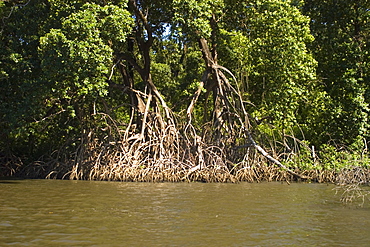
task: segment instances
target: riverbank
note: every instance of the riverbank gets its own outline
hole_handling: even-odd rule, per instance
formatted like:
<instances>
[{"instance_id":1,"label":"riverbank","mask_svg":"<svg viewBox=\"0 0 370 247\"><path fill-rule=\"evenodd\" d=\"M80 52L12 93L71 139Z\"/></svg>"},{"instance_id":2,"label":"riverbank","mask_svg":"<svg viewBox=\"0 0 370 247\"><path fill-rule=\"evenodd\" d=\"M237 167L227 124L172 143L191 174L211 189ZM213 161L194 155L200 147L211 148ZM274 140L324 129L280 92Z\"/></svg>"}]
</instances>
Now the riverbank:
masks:
<instances>
[{"instance_id":1,"label":"riverbank","mask_svg":"<svg viewBox=\"0 0 370 247\"><path fill-rule=\"evenodd\" d=\"M135 182L194 182L217 183L259 182L268 181L266 182L278 181L287 183L298 181L307 182L328 183L341 185L350 184L359 184L370 185L370 169L358 166L343 168L339 170L329 169L315 169L303 170L295 169L293 175L290 170L288 171L274 165L262 164L241 167L235 166L231 169L225 166L221 167L187 168L183 166L176 166L168 165L144 167L144 166L135 167L116 164L105 165L83 166L76 165L72 167L55 162L53 165L44 163L36 163L32 165L26 166L20 170L14 172L12 176L27 178L83 180L112 181ZM2 176L7 176L7 174L2 174Z\"/></svg>"},{"instance_id":2,"label":"riverbank","mask_svg":"<svg viewBox=\"0 0 370 247\"><path fill-rule=\"evenodd\" d=\"M242 153L235 157L243 157L239 163L233 163L225 156L225 150L213 147L208 147L201 149L181 149L183 152L161 152L156 159L149 157L154 156L147 147L135 150L127 149L132 152L122 152L124 146L118 146L113 149L106 149L102 147L83 149L78 156L66 156L66 158L46 156L37 161L26 164L18 157L12 155L4 156L0 161L0 177L11 177L47 179L89 180L106 181L141 182L189 182L226 183L274 181L286 182L288 183L298 181L307 182L328 183L340 185L355 184L370 185L370 169L368 165L368 160L364 158L360 159L356 156L345 155L340 153L335 153L336 159L332 158L333 154L329 156L322 155L321 161L306 159L302 155L298 158L287 161L280 161L271 162L269 158L253 149L247 149L248 156ZM155 150L154 145L148 146Z\"/></svg>"},{"instance_id":3,"label":"riverbank","mask_svg":"<svg viewBox=\"0 0 370 247\"><path fill-rule=\"evenodd\" d=\"M241 166L235 165L230 170L227 166L203 167L197 167L187 168L170 164L159 166L151 166L147 167L141 166L136 167L117 164L103 165L96 164L92 166L85 165L83 166L76 165L72 167L56 162L52 163L43 163L39 162L25 167L19 170L13 172L12 177L1 172L0 177L10 177L40 179L88 180L93 181L147 182L154 183L170 182L174 183L183 182L222 183L235 183L246 182L250 183L271 182L280 182L289 184L293 182L318 183L335 184L337 193L341 195L340 200L344 203L351 203L360 201L359 205L363 205L370 195L368 191L362 187L370 185L370 169L362 166L353 166L340 169L309 169L301 170L297 168L294 171L289 169L285 170L280 167L266 163L258 164L251 166ZM1 171L6 167L0 165Z\"/></svg>"}]
</instances>

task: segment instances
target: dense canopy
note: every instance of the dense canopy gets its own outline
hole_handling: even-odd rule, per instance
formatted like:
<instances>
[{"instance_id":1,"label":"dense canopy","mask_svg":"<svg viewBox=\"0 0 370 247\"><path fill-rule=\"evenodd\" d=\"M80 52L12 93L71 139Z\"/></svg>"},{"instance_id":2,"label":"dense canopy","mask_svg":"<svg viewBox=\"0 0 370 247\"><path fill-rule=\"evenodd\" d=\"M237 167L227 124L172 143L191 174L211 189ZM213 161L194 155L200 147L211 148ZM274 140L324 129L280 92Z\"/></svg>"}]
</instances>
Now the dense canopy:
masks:
<instances>
[{"instance_id":1,"label":"dense canopy","mask_svg":"<svg viewBox=\"0 0 370 247\"><path fill-rule=\"evenodd\" d=\"M291 171L301 164L315 165L318 158L327 165L337 159L333 151L344 150L366 158L369 139L370 65L370 2L366 0L353 1L299 0L160 0L65 1L55 0L9 0L0 2L0 152L1 174L7 175L15 173L38 177L43 176L100 179L104 177L104 166L110 171L111 179L120 179L119 174L130 168L178 169L188 175L195 171L211 167L231 172L263 162L269 162Z\"/></svg>"}]
</instances>

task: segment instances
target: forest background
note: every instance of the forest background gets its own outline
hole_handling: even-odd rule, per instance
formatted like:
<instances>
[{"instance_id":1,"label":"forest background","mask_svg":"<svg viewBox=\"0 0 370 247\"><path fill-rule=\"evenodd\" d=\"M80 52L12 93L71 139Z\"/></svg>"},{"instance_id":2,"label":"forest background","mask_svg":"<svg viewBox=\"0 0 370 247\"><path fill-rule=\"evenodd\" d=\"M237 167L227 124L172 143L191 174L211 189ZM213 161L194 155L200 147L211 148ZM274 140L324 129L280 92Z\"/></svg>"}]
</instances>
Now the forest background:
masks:
<instances>
[{"instance_id":1,"label":"forest background","mask_svg":"<svg viewBox=\"0 0 370 247\"><path fill-rule=\"evenodd\" d=\"M370 79L370 22L370 0L328 0L147 0L86 1L68 0L9 0L0 2L0 159L2 176L53 177L57 178L126 180L127 171L154 172L167 171L181 180L198 171L211 169L219 174L235 174L244 169L265 165L285 170L294 176L306 170L335 170L356 166L368 167Z\"/></svg>"}]
</instances>

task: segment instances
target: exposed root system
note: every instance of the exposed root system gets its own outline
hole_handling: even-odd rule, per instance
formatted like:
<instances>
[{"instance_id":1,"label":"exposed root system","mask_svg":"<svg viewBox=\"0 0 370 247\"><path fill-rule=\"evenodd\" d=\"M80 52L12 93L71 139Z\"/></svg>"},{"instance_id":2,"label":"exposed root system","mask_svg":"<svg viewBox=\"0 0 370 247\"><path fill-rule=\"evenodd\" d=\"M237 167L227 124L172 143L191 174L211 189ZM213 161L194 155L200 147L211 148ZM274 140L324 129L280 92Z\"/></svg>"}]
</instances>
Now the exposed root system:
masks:
<instances>
[{"instance_id":1,"label":"exposed root system","mask_svg":"<svg viewBox=\"0 0 370 247\"><path fill-rule=\"evenodd\" d=\"M351 204L351 205L355 204L356 206L363 207L366 201L370 201L370 192L367 186L367 189L364 189L364 187L357 183L353 183L355 184L340 185L335 188L337 194L340 194L340 201L345 204Z\"/></svg>"},{"instance_id":2,"label":"exposed root system","mask_svg":"<svg viewBox=\"0 0 370 247\"><path fill-rule=\"evenodd\" d=\"M255 142L254 137L259 136L255 123L251 123L246 108L247 103L243 100L234 75L226 68L217 64L217 55L209 49L207 40L200 38L199 43L206 66L201 80L183 116L175 117L151 79L149 53L143 54L145 68L140 68L139 64L130 60L132 65L146 84L145 92L136 90L128 77L124 85L110 85L127 92L131 100L130 120L123 123L112 117L109 110L102 112L96 112L81 121L81 131L80 138L66 141L65 145L46 157L27 166L20 165L16 158L3 158L0 174L20 176L24 177L123 181L146 182L188 182L192 181L209 182L229 182L292 181L312 181L345 184L357 183L364 184L370 182L370 171L359 168L351 168L338 172L327 170L309 170L301 171L295 168L288 167L279 161L282 153L276 152L273 147L267 150L262 143ZM117 67L126 54L117 54ZM194 113L195 109L203 111L203 119ZM120 70L125 79L128 75L121 65ZM149 35L146 45L150 46L153 37ZM138 18L144 18L134 4ZM197 105L202 95L202 106ZM234 85L229 80L234 81Z\"/></svg>"}]
</instances>

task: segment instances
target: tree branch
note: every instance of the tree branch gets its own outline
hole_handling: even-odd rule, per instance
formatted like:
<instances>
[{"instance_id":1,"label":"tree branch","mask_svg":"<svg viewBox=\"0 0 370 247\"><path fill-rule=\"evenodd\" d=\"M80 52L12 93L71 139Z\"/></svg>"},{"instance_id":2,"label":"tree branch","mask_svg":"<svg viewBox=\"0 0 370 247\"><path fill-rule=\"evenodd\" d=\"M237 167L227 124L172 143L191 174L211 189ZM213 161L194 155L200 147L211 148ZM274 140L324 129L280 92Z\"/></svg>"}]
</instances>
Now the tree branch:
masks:
<instances>
[{"instance_id":1,"label":"tree branch","mask_svg":"<svg viewBox=\"0 0 370 247\"><path fill-rule=\"evenodd\" d=\"M126 61L134 67L137 72L141 75L144 73L144 70L137 62L133 57L126 53L116 53L116 56L118 60L124 60Z\"/></svg>"}]
</instances>

